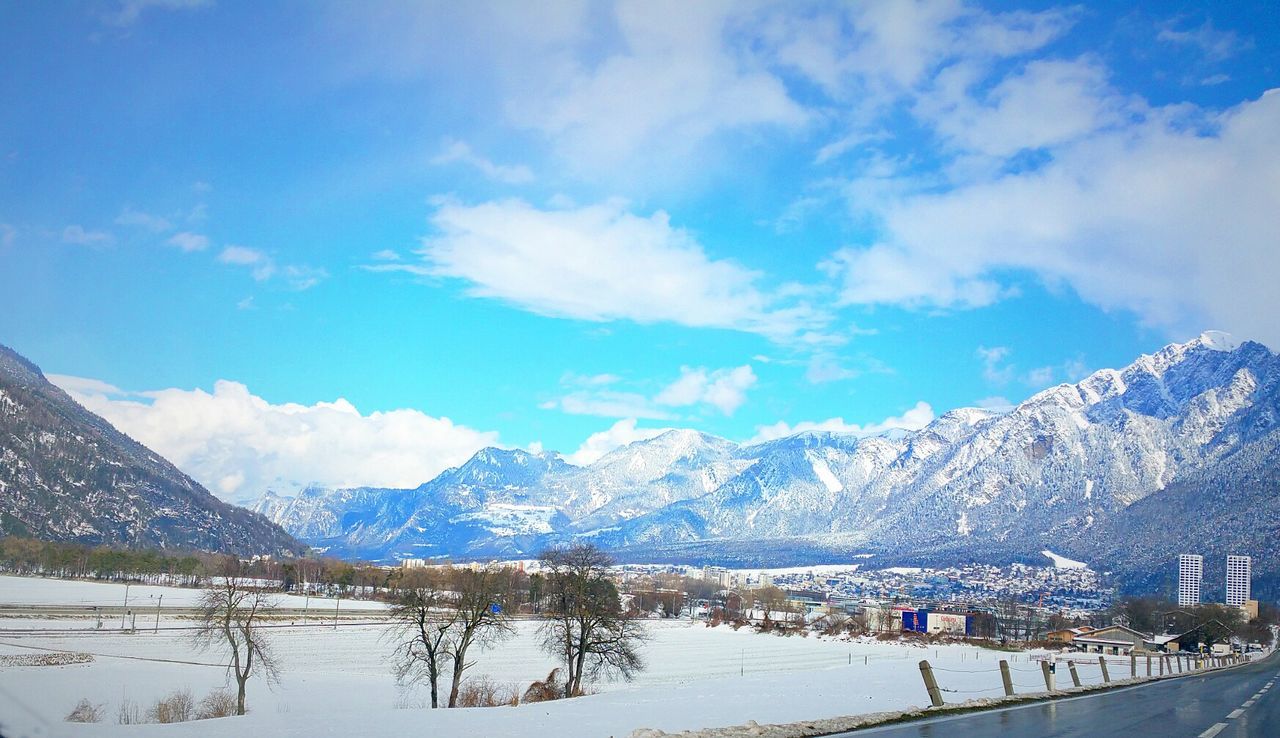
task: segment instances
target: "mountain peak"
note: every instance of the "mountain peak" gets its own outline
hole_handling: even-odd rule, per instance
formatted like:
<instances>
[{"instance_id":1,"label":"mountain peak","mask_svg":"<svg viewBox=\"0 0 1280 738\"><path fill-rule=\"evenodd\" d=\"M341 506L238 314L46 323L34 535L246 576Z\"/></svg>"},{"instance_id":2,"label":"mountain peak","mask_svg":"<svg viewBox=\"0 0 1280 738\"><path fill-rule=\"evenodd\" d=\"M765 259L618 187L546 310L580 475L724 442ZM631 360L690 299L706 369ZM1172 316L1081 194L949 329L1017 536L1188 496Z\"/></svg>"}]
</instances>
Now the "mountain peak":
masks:
<instances>
[{"instance_id":1,"label":"mountain peak","mask_svg":"<svg viewBox=\"0 0 1280 738\"><path fill-rule=\"evenodd\" d=\"M1211 350L1229 352L1236 350L1242 344L1230 334L1225 332L1214 330L1209 330L1200 334L1198 338L1190 343L1197 344Z\"/></svg>"}]
</instances>

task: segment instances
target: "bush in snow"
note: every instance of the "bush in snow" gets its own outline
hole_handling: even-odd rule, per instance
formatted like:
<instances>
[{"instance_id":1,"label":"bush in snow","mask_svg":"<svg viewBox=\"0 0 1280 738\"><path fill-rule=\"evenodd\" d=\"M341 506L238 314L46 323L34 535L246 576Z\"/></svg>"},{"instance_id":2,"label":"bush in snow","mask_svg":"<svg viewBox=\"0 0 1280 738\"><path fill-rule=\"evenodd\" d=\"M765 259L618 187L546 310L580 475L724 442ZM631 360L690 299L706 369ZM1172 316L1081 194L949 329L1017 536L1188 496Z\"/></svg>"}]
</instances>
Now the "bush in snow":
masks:
<instances>
[{"instance_id":1,"label":"bush in snow","mask_svg":"<svg viewBox=\"0 0 1280 738\"><path fill-rule=\"evenodd\" d=\"M169 695L157 701L148 711L147 716L150 721L158 723L172 723L189 721L193 719L195 714L195 705L193 696L189 689L175 691Z\"/></svg>"},{"instance_id":2,"label":"bush in snow","mask_svg":"<svg viewBox=\"0 0 1280 738\"><path fill-rule=\"evenodd\" d=\"M456 707L481 707L514 706L519 704L520 697L515 688L494 682L486 675L480 675L474 678L466 680L460 687Z\"/></svg>"},{"instance_id":3,"label":"bush in snow","mask_svg":"<svg viewBox=\"0 0 1280 738\"><path fill-rule=\"evenodd\" d=\"M225 690L214 690L204 697L199 704L195 714L195 719L200 720L225 717L235 715L237 711L237 701L236 696Z\"/></svg>"},{"instance_id":4,"label":"bush in snow","mask_svg":"<svg viewBox=\"0 0 1280 738\"><path fill-rule=\"evenodd\" d=\"M96 723L101 722L104 716L104 712L103 705L95 705L83 697L66 717L65 720L69 722L88 723Z\"/></svg>"},{"instance_id":5,"label":"bush in snow","mask_svg":"<svg viewBox=\"0 0 1280 738\"><path fill-rule=\"evenodd\" d=\"M144 722L142 712L140 706L127 698L121 702L117 712L117 722L122 725L139 724Z\"/></svg>"},{"instance_id":6,"label":"bush in snow","mask_svg":"<svg viewBox=\"0 0 1280 738\"><path fill-rule=\"evenodd\" d=\"M531 703L555 700L564 696L564 687L561 678L561 668L554 668L544 680L534 681L526 690L520 700L524 703Z\"/></svg>"}]
</instances>

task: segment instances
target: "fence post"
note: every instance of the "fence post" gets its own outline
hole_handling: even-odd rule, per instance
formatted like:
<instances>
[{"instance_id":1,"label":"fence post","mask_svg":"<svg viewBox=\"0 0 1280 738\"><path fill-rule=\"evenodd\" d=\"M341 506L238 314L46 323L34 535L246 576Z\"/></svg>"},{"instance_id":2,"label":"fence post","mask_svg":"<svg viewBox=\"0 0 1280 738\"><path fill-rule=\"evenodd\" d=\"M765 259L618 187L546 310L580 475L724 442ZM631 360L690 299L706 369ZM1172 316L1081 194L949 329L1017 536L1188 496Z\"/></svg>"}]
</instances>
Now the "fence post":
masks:
<instances>
[{"instance_id":1,"label":"fence post","mask_svg":"<svg viewBox=\"0 0 1280 738\"><path fill-rule=\"evenodd\" d=\"M1159 669L1159 675L1162 676L1165 674L1165 661L1163 656L1157 656L1158 663Z\"/></svg>"},{"instance_id":2,"label":"fence post","mask_svg":"<svg viewBox=\"0 0 1280 738\"><path fill-rule=\"evenodd\" d=\"M999 664L1005 695L1010 697L1014 696L1014 692L1009 664L1007 660L1001 659Z\"/></svg>"},{"instance_id":3,"label":"fence post","mask_svg":"<svg viewBox=\"0 0 1280 738\"><path fill-rule=\"evenodd\" d=\"M1104 683L1110 683L1108 668L1105 656L1099 655L1099 661Z\"/></svg>"},{"instance_id":4,"label":"fence post","mask_svg":"<svg viewBox=\"0 0 1280 738\"><path fill-rule=\"evenodd\" d=\"M933 707L939 707L943 706L943 702L942 695L932 671L932 668L927 660L920 660L919 666L923 679Z\"/></svg>"},{"instance_id":5,"label":"fence post","mask_svg":"<svg viewBox=\"0 0 1280 738\"><path fill-rule=\"evenodd\" d=\"M1177 673L1183 673L1183 658L1181 654L1179 654L1174 656L1175 662L1176 660Z\"/></svg>"},{"instance_id":6,"label":"fence post","mask_svg":"<svg viewBox=\"0 0 1280 738\"><path fill-rule=\"evenodd\" d=\"M1046 687L1047 692L1054 692L1054 676L1048 661L1041 661L1042 672Z\"/></svg>"},{"instance_id":7,"label":"fence post","mask_svg":"<svg viewBox=\"0 0 1280 738\"><path fill-rule=\"evenodd\" d=\"M1137 676L1136 655L1131 649L1130 656L1131 678L1136 678Z\"/></svg>"},{"instance_id":8,"label":"fence post","mask_svg":"<svg viewBox=\"0 0 1280 738\"><path fill-rule=\"evenodd\" d=\"M1149 653L1145 655L1146 667L1146 676L1151 678L1152 674L1152 659Z\"/></svg>"},{"instance_id":9,"label":"fence post","mask_svg":"<svg viewBox=\"0 0 1280 738\"><path fill-rule=\"evenodd\" d=\"M1077 671L1075 662L1072 660L1067 662L1070 674L1074 687L1081 687L1081 682Z\"/></svg>"}]
</instances>

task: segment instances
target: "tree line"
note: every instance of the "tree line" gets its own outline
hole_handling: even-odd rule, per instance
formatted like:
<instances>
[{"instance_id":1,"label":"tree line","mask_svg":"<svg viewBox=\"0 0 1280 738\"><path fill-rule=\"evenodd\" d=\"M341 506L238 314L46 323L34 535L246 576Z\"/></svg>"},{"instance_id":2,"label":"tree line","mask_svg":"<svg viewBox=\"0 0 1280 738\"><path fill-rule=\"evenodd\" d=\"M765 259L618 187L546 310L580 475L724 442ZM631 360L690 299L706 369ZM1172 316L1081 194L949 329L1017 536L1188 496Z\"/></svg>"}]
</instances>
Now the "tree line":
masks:
<instances>
[{"instance_id":1,"label":"tree line","mask_svg":"<svg viewBox=\"0 0 1280 738\"><path fill-rule=\"evenodd\" d=\"M524 696L524 702L582 695L585 683L601 678L631 679L646 666L640 649L647 637L639 613L625 605L608 573L614 562L606 553L588 544L546 550L539 556L542 572L531 577L513 567L494 565L474 568L428 567L398 571L391 581L389 614L392 625L385 636L390 646L392 671L400 685L424 685L429 690L432 708L461 706L464 679L479 652L515 635L512 614L532 597L541 621L537 633L541 648L560 665L547 679L533 684ZM200 598L195 641L202 648L219 650L229 658L228 672L237 684L237 714L244 714L247 684L251 676L260 675L269 683L279 680L280 665L273 652L269 632L262 627L276 609L278 587L270 587L230 566L212 579Z\"/></svg>"}]
</instances>

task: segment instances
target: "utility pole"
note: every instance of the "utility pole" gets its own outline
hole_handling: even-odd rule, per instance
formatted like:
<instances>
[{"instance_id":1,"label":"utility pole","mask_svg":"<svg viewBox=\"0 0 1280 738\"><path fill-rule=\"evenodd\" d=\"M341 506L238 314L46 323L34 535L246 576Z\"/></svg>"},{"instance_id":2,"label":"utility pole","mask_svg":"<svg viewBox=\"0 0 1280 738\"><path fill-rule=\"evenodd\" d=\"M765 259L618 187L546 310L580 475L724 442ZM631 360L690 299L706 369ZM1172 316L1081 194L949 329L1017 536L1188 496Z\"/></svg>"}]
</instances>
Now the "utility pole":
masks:
<instances>
[{"instance_id":1,"label":"utility pole","mask_svg":"<svg viewBox=\"0 0 1280 738\"><path fill-rule=\"evenodd\" d=\"M130 584L126 581L126 588L124 598L123 610L122 615L122 630L124 630L126 625L128 594Z\"/></svg>"},{"instance_id":2,"label":"utility pole","mask_svg":"<svg viewBox=\"0 0 1280 738\"><path fill-rule=\"evenodd\" d=\"M335 602L335 612L334 629L336 630L338 626L338 622L339 608L341 596L339 591L337 598Z\"/></svg>"},{"instance_id":3,"label":"utility pole","mask_svg":"<svg viewBox=\"0 0 1280 738\"><path fill-rule=\"evenodd\" d=\"M153 633L158 633L158 626L160 617L160 613L161 605L163 599L163 595L160 595L157 601L156 614L155 625Z\"/></svg>"}]
</instances>

